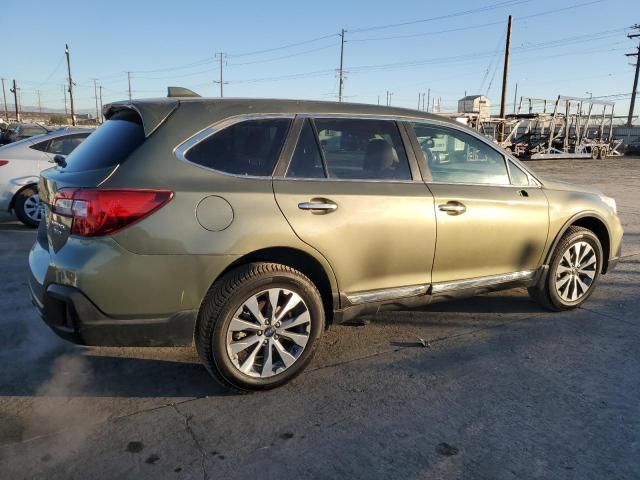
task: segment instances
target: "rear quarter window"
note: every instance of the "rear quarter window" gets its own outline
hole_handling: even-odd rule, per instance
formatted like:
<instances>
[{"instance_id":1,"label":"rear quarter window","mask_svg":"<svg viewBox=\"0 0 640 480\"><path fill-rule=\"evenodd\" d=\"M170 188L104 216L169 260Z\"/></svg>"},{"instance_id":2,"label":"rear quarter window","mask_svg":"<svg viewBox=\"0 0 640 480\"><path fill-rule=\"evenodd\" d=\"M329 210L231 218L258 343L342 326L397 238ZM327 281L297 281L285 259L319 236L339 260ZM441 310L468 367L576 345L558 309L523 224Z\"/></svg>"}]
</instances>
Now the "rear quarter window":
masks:
<instances>
[{"instance_id":1,"label":"rear quarter window","mask_svg":"<svg viewBox=\"0 0 640 480\"><path fill-rule=\"evenodd\" d=\"M125 111L115 114L101 126L87 137L66 159L67 165L63 170L71 172L84 171L108 168L123 163L133 151L137 149L145 140L144 130L140 118L135 112Z\"/></svg>"},{"instance_id":2,"label":"rear quarter window","mask_svg":"<svg viewBox=\"0 0 640 480\"><path fill-rule=\"evenodd\" d=\"M185 157L189 161L204 167L231 174L257 176L271 176L283 145L291 122L290 119L277 118L279 119L267 119L249 120L234 124L217 132L198 143L186 152Z\"/></svg>"}]
</instances>

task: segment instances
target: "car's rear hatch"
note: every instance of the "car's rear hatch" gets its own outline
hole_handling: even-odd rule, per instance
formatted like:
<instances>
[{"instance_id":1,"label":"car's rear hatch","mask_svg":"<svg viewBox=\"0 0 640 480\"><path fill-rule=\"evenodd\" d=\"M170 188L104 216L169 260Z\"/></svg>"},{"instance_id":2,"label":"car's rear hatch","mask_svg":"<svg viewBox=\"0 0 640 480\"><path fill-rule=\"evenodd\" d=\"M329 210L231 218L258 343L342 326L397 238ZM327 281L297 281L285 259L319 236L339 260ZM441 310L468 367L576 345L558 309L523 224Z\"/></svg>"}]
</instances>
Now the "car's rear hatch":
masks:
<instances>
[{"instance_id":1,"label":"car's rear hatch","mask_svg":"<svg viewBox=\"0 0 640 480\"><path fill-rule=\"evenodd\" d=\"M73 218L57 213L53 208L57 198L71 195L76 189L99 188L127 159L130 155L144 143L149 134L155 130L167 115L160 119L157 116L148 120L149 125L144 125L143 118L134 105L128 104L108 105L105 110L106 122L93 133L66 158L66 163L44 171L41 174L39 185L40 198L44 205L44 216L39 229L38 240L42 247L58 252L65 244L71 232Z\"/></svg>"}]
</instances>

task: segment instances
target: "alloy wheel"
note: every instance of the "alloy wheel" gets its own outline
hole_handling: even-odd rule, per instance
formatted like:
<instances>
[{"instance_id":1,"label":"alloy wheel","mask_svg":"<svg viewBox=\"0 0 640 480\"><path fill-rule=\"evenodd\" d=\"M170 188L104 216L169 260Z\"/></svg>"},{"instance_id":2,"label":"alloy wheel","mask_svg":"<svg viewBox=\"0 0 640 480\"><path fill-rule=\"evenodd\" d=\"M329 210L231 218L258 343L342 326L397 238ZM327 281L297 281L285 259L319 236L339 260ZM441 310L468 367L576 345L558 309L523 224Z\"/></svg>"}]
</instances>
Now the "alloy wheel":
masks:
<instances>
[{"instance_id":1,"label":"alloy wheel","mask_svg":"<svg viewBox=\"0 0 640 480\"><path fill-rule=\"evenodd\" d=\"M293 365L302 354L310 338L311 320L309 310L305 302L297 293L285 288L271 288L260 292L245 300L235 313L228 327L226 338L227 353L233 364L240 372L251 377L264 378L271 377L284 371Z\"/></svg>"},{"instance_id":2,"label":"alloy wheel","mask_svg":"<svg viewBox=\"0 0 640 480\"><path fill-rule=\"evenodd\" d=\"M561 258L556 270L555 277L555 289L560 298L566 302L575 302L582 298L592 287L597 271L597 254L593 247L588 243L584 241L580 241L570 245Z\"/></svg>"},{"instance_id":3,"label":"alloy wheel","mask_svg":"<svg viewBox=\"0 0 640 480\"><path fill-rule=\"evenodd\" d=\"M28 197L24 202L23 209L28 218L36 222L40 222L42 218L43 214L44 207L37 193Z\"/></svg>"}]
</instances>

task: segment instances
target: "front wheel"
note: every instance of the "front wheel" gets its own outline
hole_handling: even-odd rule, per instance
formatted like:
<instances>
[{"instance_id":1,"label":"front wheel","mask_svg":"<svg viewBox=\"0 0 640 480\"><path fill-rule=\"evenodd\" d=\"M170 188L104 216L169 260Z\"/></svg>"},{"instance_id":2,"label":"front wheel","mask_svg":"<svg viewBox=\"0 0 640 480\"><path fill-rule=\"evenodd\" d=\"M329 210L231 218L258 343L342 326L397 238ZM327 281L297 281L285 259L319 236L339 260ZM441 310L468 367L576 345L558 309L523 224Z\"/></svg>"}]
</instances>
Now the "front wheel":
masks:
<instances>
[{"instance_id":1,"label":"front wheel","mask_svg":"<svg viewBox=\"0 0 640 480\"><path fill-rule=\"evenodd\" d=\"M43 212L43 206L40 199L36 185L25 188L17 193L14 202L14 210L17 217L21 222L27 226L34 228L38 227L39 223L42 218Z\"/></svg>"},{"instance_id":2,"label":"front wheel","mask_svg":"<svg viewBox=\"0 0 640 480\"><path fill-rule=\"evenodd\" d=\"M585 302L593 292L602 269L603 259L603 252L601 244L597 236L591 231L585 228L573 226L569 228L560 241L553 254L549 267L547 278L542 289L534 287L529 288L529 293L532 298L550 310L558 311L576 308Z\"/></svg>"},{"instance_id":3,"label":"front wheel","mask_svg":"<svg viewBox=\"0 0 640 480\"><path fill-rule=\"evenodd\" d=\"M321 297L315 285L302 273L287 266L273 263L252 263L233 270L214 283L205 297L199 313L196 329L196 346L200 357L207 370L224 384L241 391L270 389L288 382L302 371L311 360L324 328L324 311Z\"/></svg>"}]
</instances>

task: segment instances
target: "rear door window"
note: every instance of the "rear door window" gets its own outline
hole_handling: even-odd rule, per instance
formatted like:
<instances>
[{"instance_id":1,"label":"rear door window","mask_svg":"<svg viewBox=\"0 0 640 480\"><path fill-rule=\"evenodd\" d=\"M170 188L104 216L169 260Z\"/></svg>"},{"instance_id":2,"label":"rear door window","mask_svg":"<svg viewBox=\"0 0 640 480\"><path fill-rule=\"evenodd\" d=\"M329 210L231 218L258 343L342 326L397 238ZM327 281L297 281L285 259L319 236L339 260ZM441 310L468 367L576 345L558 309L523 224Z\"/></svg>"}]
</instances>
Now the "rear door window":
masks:
<instances>
[{"instance_id":1,"label":"rear door window","mask_svg":"<svg viewBox=\"0 0 640 480\"><path fill-rule=\"evenodd\" d=\"M394 121L382 120L350 119L314 119L319 141L327 168L329 178L360 180L411 180L412 178L406 154L397 125Z\"/></svg>"},{"instance_id":2,"label":"rear door window","mask_svg":"<svg viewBox=\"0 0 640 480\"><path fill-rule=\"evenodd\" d=\"M63 170L72 172L94 170L112 167L124 162L128 156L144 142L145 138L143 127L140 118L134 111L124 111L115 114L101 126L87 137L66 159L67 165Z\"/></svg>"},{"instance_id":3,"label":"rear door window","mask_svg":"<svg viewBox=\"0 0 640 480\"><path fill-rule=\"evenodd\" d=\"M229 174L257 176L271 176L283 145L292 120L283 118L249 120L234 124L216 133L200 142L186 152L185 158L190 161L199 165Z\"/></svg>"}]
</instances>

